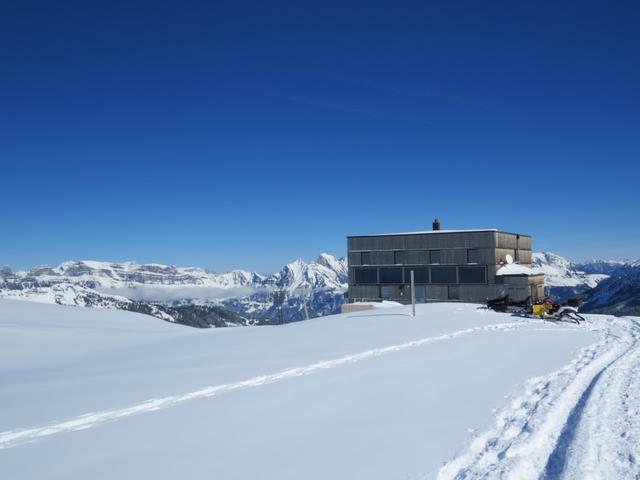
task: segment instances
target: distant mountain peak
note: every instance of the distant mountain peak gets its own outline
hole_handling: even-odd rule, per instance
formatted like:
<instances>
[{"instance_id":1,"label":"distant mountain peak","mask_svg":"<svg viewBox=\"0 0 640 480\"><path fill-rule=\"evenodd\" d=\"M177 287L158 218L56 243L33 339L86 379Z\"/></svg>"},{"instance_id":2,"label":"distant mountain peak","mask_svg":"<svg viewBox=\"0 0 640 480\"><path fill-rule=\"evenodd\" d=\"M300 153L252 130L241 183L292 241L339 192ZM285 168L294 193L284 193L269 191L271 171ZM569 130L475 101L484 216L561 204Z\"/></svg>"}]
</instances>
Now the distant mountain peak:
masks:
<instances>
[{"instance_id":1,"label":"distant mountain peak","mask_svg":"<svg viewBox=\"0 0 640 480\"><path fill-rule=\"evenodd\" d=\"M598 274L587 274L577 269L575 265L562 256L549 252L540 252L532 254L532 264L545 274L545 286L550 287L571 287L594 288L598 283L608 277Z\"/></svg>"}]
</instances>

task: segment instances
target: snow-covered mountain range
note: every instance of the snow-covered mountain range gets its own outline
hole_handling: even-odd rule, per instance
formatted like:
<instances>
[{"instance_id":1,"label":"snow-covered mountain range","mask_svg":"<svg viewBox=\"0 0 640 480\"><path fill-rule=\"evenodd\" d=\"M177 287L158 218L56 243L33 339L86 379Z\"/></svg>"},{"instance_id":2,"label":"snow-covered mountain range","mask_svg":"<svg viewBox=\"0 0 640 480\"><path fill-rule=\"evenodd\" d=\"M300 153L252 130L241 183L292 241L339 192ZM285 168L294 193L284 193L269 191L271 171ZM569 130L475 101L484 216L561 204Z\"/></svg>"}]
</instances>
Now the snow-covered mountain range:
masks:
<instances>
[{"instance_id":1,"label":"snow-covered mountain range","mask_svg":"<svg viewBox=\"0 0 640 480\"><path fill-rule=\"evenodd\" d=\"M640 315L640 261L618 260L593 260L581 263L572 263L562 257L551 253L534 253L532 261L533 265L545 273L545 288L548 296L561 301L571 297L580 297L584 302L581 310L587 312L616 314L621 315Z\"/></svg>"},{"instance_id":2,"label":"snow-covered mountain range","mask_svg":"<svg viewBox=\"0 0 640 480\"><path fill-rule=\"evenodd\" d=\"M158 264L139 264L132 262L67 261L56 267L42 266L27 271L13 272L7 266L0 271L0 297L24 299L38 302L123 309L148 313L167 320L202 326L213 324L217 326L254 323L270 323L275 317L272 295L273 291L285 291L288 298L284 309L284 316L287 321L304 319L304 300L307 300L310 317L338 312L347 286L347 271L346 260L322 253L315 261L307 263L299 259L287 265L277 273L267 276L241 270L217 273L196 267L183 268ZM199 314L208 316L210 320L203 324L191 318Z\"/></svg>"},{"instance_id":3,"label":"snow-covered mountain range","mask_svg":"<svg viewBox=\"0 0 640 480\"><path fill-rule=\"evenodd\" d=\"M598 283L608 278L609 274L597 273L586 273L583 269L569 261L565 258L550 252L532 253L532 265L540 271L545 274L545 287L547 295L558 300L563 300L570 297L576 296L596 287Z\"/></svg>"}]
</instances>

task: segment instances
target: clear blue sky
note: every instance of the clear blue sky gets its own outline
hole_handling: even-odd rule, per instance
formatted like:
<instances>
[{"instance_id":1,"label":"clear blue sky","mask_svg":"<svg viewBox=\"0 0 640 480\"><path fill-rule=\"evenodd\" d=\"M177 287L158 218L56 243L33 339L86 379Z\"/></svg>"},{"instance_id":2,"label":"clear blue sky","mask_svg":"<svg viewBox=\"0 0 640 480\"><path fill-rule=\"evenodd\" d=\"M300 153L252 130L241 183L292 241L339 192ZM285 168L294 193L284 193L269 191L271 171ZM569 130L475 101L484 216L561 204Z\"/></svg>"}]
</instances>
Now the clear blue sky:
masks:
<instances>
[{"instance_id":1,"label":"clear blue sky","mask_svg":"<svg viewBox=\"0 0 640 480\"><path fill-rule=\"evenodd\" d=\"M440 216L444 228L492 227L533 234L535 250L549 250L577 260L592 257L640 257L639 173L640 143L640 5L636 2L287 2L216 2L6 2L0 21L0 156L3 200L0 212L0 263L22 268L69 259L131 260L203 266L219 270L239 267L269 272L298 257L310 259L322 251L344 255L347 234L428 229L434 216Z\"/></svg>"}]
</instances>

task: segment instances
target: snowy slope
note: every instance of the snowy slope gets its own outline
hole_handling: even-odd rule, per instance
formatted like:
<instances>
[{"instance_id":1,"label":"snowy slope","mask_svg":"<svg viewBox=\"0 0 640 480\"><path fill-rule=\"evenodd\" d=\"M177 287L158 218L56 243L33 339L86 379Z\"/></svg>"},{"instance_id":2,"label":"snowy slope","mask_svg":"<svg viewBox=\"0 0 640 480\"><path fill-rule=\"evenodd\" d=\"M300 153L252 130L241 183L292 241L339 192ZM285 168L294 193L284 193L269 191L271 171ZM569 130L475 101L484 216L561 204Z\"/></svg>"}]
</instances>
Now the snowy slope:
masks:
<instances>
[{"instance_id":1,"label":"snowy slope","mask_svg":"<svg viewBox=\"0 0 640 480\"><path fill-rule=\"evenodd\" d=\"M116 309L146 314L167 321L201 328L239 326L252 325L254 322L236 313L215 305L202 306L198 305L169 306L158 304L135 301L121 296L104 294L90 288L70 283L63 282L42 286L32 286L24 288L18 288L0 289L0 298L19 300L39 303L96 308Z\"/></svg>"},{"instance_id":2,"label":"snowy slope","mask_svg":"<svg viewBox=\"0 0 640 480\"><path fill-rule=\"evenodd\" d=\"M520 393L498 411L494 425L472 441L470 447L444 466L439 473L438 479L464 478L469 479L503 478L524 479L640 479L640 466L636 460L640 452L640 318L616 318L590 315L587 326L593 331L601 330L601 341L585 349L564 367L548 375L529 379Z\"/></svg>"},{"instance_id":3,"label":"snowy slope","mask_svg":"<svg viewBox=\"0 0 640 480\"><path fill-rule=\"evenodd\" d=\"M620 427L637 433L637 417L625 415L607 395L624 395L626 382L637 381L637 326L630 320L591 316L587 326L545 323L490 312L465 304L421 304L414 319L406 306L334 316L283 326L204 330L188 329L133 313L0 300L0 465L1 478L75 479L148 478L327 479L451 478L461 471L476 479L488 472L526 472L517 478L536 478L559 467L547 467L551 458L578 469L571 447L591 448L596 456L608 442L585 443L589 428L598 426L588 413L608 404L608 414L620 419ZM633 478L638 465L620 461L615 465L599 465L632 475L598 478ZM612 448L638 456L637 444L618 438ZM618 361L636 376L620 378L614 367ZM583 404L587 424L572 417L575 407ZM568 419L579 427L571 437L565 433Z\"/></svg>"},{"instance_id":4,"label":"snowy slope","mask_svg":"<svg viewBox=\"0 0 640 480\"><path fill-rule=\"evenodd\" d=\"M623 275L607 279L585 295L585 304L582 308L586 311L598 313L610 313L618 315L633 315L640 316L640 265Z\"/></svg>"}]
</instances>

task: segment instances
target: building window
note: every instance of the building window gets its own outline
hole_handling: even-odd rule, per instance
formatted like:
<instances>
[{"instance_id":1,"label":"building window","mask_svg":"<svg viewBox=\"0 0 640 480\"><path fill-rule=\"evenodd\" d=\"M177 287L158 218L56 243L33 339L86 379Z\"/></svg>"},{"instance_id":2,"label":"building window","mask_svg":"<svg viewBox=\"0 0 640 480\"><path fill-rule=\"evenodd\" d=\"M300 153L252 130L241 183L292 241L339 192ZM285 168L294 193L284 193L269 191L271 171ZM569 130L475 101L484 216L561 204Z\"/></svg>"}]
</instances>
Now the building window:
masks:
<instances>
[{"instance_id":1,"label":"building window","mask_svg":"<svg viewBox=\"0 0 640 480\"><path fill-rule=\"evenodd\" d=\"M399 284L403 283L402 280L402 268L394 267L388 268L380 268L380 283L395 283Z\"/></svg>"},{"instance_id":2,"label":"building window","mask_svg":"<svg viewBox=\"0 0 640 480\"><path fill-rule=\"evenodd\" d=\"M459 300L459 287L457 286L451 286L451 284L448 288L448 299L451 300Z\"/></svg>"},{"instance_id":3,"label":"building window","mask_svg":"<svg viewBox=\"0 0 640 480\"><path fill-rule=\"evenodd\" d=\"M410 283L410 273L413 269L414 273L414 280L415 284L425 284L429 283L429 273L428 268L424 267L417 267L413 268L405 268L405 283Z\"/></svg>"},{"instance_id":4,"label":"building window","mask_svg":"<svg viewBox=\"0 0 640 480\"><path fill-rule=\"evenodd\" d=\"M393 298L394 288L395 287L383 286L381 288L381 298L386 299L388 299Z\"/></svg>"},{"instance_id":5,"label":"building window","mask_svg":"<svg viewBox=\"0 0 640 480\"><path fill-rule=\"evenodd\" d=\"M430 263L433 264L437 264L442 263L441 261L442 257L441 252L440 250L434 250L430 251Z\"/></svg>"},{"instance_id":6,"label":"building window","mask_svg":"<svg viewBox=\"0 0 640 480\"><path fill-rule=\"evenodd\" d=\"M416 286L415 289L415 297L416 301L422 301L426 300L427 297L426 286Z\"/></svg>"},{"instance_id":7,"label":"building window","mask_svg":"<svg viewBox=\"0 0 640 480\"><path fill-rule=\"evenodd\" d=\"M370 265L371 263L371 252L361 252L361 264L364 265Z\"/></svg>"},{"instance_id":8,"label":"building window","mask_svg":"<svg viewBox=\"0 0 640 480\"><path fill-rule=\"evenodd\" d=\"M456 267L441 266L443 267L431 267L431 283L438 284L453 284L457 283Z\"/></svg>"},{"instance_id":9,"label":"building window","mask_svg":"<svg viewBox=\"0 0 640 480\"><path fill-rule=\"evenodd\" d=\"M479 253L478 249L468 249L467 252L467 263L480 263L479 260Z\"/></svg>"},{"instance_id":10,"label":"building window","mask_svg":"<svg viewBox=\"0 0 640 480\"><path fill-rule=\"evenodd\" d=\"M429 256L429 250L410 250L412 251L407 251L405 256L406 260L405 264L409 264L414 265L412 264L424 265L430 263Z\"/></svg>"},{"instance_id":11,"label":"building window","mask_svg":"<svg viewBox=\"0 0 640 480\"><path fill-rule=\"evenodd\" d=\"M377 278L377 268L355 268L355 284L374 284L378 283Z\"/></svg>"},{"instance_id":12,"label":"building window","mask_svg":"<svg viewBox=\"0 0 640 480\"><path fill-rule=\"evenodd\" d=\"M485 267L481 266L460 266L458 271L459 279L459 283L464 284L486 284L486 271Z\"/></svg>"},{"instance_id":13,"label":"building window","mask_svg":"<svg viewBox=\"0 0 640 480\"><path fill-rule=\"evenodd\" d=\"M394 262L396 264L400 264L402 265L406 263L406 252L402 251L397 251L395 252L394 253L394 257L395 255Z\"/></svg>"}]
</instances>

